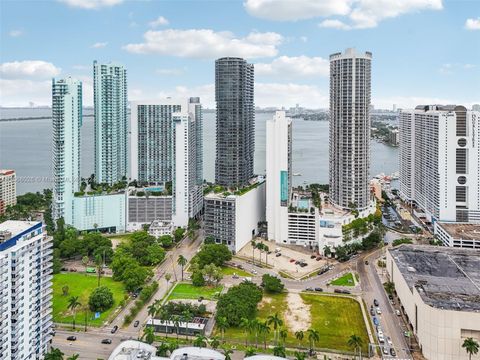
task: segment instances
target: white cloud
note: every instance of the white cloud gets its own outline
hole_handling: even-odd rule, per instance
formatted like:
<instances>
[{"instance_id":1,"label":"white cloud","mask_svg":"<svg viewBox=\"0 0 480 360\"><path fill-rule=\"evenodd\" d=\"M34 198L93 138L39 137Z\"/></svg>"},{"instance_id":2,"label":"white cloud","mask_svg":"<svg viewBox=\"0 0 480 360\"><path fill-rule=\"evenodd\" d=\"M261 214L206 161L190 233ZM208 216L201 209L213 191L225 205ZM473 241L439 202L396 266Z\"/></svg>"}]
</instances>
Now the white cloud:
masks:
<instances>
[{"instance_id":1,"label":"white cloud","mask_svg":"<svg viewBox=\"0 0 480 360\"><path fill-rule=\"evenodd\" d=\"M308 41L308 37L304 36L301 36L300 39L303 43L306 43Z\"/></svg>"},{"instance_id":2,"label":"white cloud","mask_svg":"<svg viewBox=\"0 0 480 360\"><path fill-rule=\"evenodd\" d=\"M180 75L184 73L186 69L184 68L162 68L160 69L156 69L155 72L156 74L161 75Z\"/></svg>"},{"instance_id":3,"label":"white cloud","mask_svg":"<svg viewBox=\"0 0 480 360\"><path fill-rule=\"evenodd\" d=\"M51 80L34 81L25 79L6 79L0 78L1 100L1 106L19 107L24 106L28 106L28 102L33 102L38 105L47 105L51 104Z\"/></svg>"},{"instance_id":4,"label":"white cloud","mask_svg":"<svg viewBox=\"0 0 480 360\"><path fill-rule=\"evenodd\" d=\"M243 38L235 37L233 33L229 32L218 32L208 29L195 29L183 30L167 29L169 30L157 31L149 30L144 35L144 43L128 44L122 48L131 53L146 54L151 53L174 56L192 58L215 58L223 56L236 56L248 58L263 57L268 57L277 55L278 51L277 47L282 42L283 38L280 34L269 32L265 33L253 32Z\"/></svg>"},{"instance_id":5,"label":"white cloud","mask_svg":"<svg viewBox=\"0 0 480 360\"><path fill-rule=\"evenodd\" d=\"M336 15L346 15L350 10L350 6L351 0L325 0L321 1L317 0L245 0L244 6L249 14L263 19L282 21L292 21L320 17Z\"/></svg>"},{"instance_id":6,"label":"white cloud","mask_svg":"<svg viewBox=\"0 0 480 360\"><path fill-rule=\"evenodd\" d=\"M23 35L23 31L19 29L14 29L9 32L9 36L12 37L19 37Z\"/></svg>"},{"instance_id":7,"label":"white cloud","mask_svg":"<svg viewBox=\"0 0 480 360\"><path fill-rule=\"evenodd\" d=\"M158 18L150 22L149 21L149 26L154 28L160 26L164 26L169 24L169 20L162 16L159 16Z\"/></svg>"},{"instance_id":8,"label":"white cloud","mask_svg":"<svg viewBox=\"0 0 480 360\"><path fill-rule=\"evenodd\" d=\"M443 9L442 0L403 0L399 1L385 0L295 0L245 0L244 5L248 13L254 16L271 20L284 21L294 21L304 19L335 16L347 19L349 23L336 19L328 19L320 24L320 26L345 30L353 28L369 28L376 27L379 22L387 18L393 18L408 13L423 10L439 10Z\"/></svg>"},{"instance_id":9,"label":"white cloud","mask_svg":"<svg viewBox=\"0 0 480 360\"><path fill-rule=\"evenodd\" d=\"M465 23L465 28L469 30L480 30L480 17L476 19L472 18L467 19Z\"/></svg>"},{"instance_id":10,"label":"white cloud","mask_svg":"<svg viewBox=\"0 0 480 360\"><path fill-rule=\"evenodd\" d=\"M263 75L268 76L273 76L289 78L300 76L322 76L327 77L329 73L329 61L320 57L309 57L304 55L296 57L281 56L275 59L270 63L255 63L255 74L261 76Z\"/></svg>"},{"instance_id":11,"label":"white cloud","mask_svg":"<svg viewBox=\"0 0 480 360\"><path fill-rule=\"evenodd\" d=\"M123 2L123 0L58 0L59 2L64 3L72 7L76 7L84 9L96 9L104 7L111 7L119 4Z\"/></svg>"},{"instance_id":12,"label":"white cloud","mask_svg":"<svg viewBox=\"0 0 480 360\"><path fill-rule=\"evenodd\" d=\"M44 79L53 77L58 75L61 71L61 69L57 67L52 63L38 60L28 60L24 61L20 61L8 62L0 64L0 76L4 79Z\"/></svg>"},{"instance_id":13,"label":"white cloud","mask_svg":"<svg viewBox=\"0 0 480 360\"><path fill-rule=\"evenodd\" d=\"M345 30L350 30L351 28L352 27L348 25L339 20L333 19L326 19L319 24L319 26L325 28L329 28Z\"/></svg>"},{"instance_id":14,"label":"white cloud","mask_svg":"<svg viewBox=\"0 0 480 360\"><path fill-rule=\"evenodd\" d=\"M449 75L459 71L463 71L472 69L476 67L474 64L470 64L466 63L467 64L457 63L452 64L450 63L445 63L440 66L439 71L442 74Z\"/></svg>"},{"instance_id":15,"label":"white cloud","mask_svg":"<svg viewBox=\"0 0 480 360\"><path fill-rule=\"evenodd\" d=\"M90 47L95 48L103 48L107 46L108 44L108 42L99 42L95 43Z\"/></svg>"}]
</instances>

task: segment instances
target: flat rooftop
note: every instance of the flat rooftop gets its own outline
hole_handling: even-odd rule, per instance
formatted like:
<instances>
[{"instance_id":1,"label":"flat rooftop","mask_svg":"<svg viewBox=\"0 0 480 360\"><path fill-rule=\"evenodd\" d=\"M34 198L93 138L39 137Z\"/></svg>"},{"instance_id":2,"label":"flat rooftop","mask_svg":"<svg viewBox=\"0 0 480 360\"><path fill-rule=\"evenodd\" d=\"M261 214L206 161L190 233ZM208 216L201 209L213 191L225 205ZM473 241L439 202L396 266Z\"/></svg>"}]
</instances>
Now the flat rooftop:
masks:
<instances>
[{"instance_id":1,"label":"flat rooftop","mask_svg":"<svg viewBox=\"0 0 480 360\"><path fill-rule=\"evenodd\" d=\"M467 224L445 223L438 223L438 226L441 226L451 237L456 239L471 240L480 240L480 224Z\"/></svg>"},{"instance_id":2,"label":"flat rooftop","mask_svg":"<svg viewBox=\"0 0 480 360\"><path fill-rule=\"evenodd\" d=\"M424 302L432 307L458 311L473 311L480 312L480 250L431 246L425 245L405 245L388 250L410 288L416 287Z\"/></svg>"},{"instance_id":3,"label":"flat rooftop","mask_svg":"<svg viewBox=\"0 0 480 360\"><path fill-rule=\"evenodd\" d=\"M11 233L13 237L30 228L39 223L39 221L22 221L12 220L8 220L0 224L0 231L7 231Z\"/></svg>"}]
</instances>

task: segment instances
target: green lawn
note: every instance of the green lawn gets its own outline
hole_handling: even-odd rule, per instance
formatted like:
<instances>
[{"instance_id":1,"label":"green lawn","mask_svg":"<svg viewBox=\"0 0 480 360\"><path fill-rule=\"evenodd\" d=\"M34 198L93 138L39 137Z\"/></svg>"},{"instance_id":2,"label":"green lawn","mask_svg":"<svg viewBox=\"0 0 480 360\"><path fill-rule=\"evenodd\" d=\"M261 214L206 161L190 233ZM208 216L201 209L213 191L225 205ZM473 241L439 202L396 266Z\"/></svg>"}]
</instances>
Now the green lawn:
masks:
<instances>
[{"instance_id":1,"label":"green lawn","mask_svg":"<svg viewBox=\"0 0 480 360\"><path fill-rule=\"evenodd\" d=\"M252 276L252 274L244 270L227 266L222 266L221 269L221 273L224 275L231 275L236 274L239 276L244 277L248 277Z\"/></svg>"},{"instance_id":2,"label":"green lawn","mask_svg":"<svg viewBox=\"0 0 480 360\"><path fill-rule=\"evenodd\" d=\"M185 299L197 299L201 296L208 300L213 299L215 293L220 293L224 286L209 287L211 286L196 287L191 284L187 283L179 283L174 286L172 291L166 300Z\"/></svg>"},{"instance_id":3,"label":"green lawn","mask_svg":"<svg viewBox=\"0 0 480 360\"><path fill-rule=\"evenodd\" d=\"M353 286L355 285L354 280L352 273L348 273L330 282L331 285L342 286Z\"/></svg>"},{"instance_id":4,"label":"green lawn","mask_svg":"<svg viewBox=\"0 0 480 360\"><path fill-rule=\"evenodd\" d=\"M83 305L77 310L76 319L77 325L84 325L85 319L85 311L79 309L84 306L88 306L88 299L91 293L97 286L97 276L93 275L88 275L76 273L62 273L60 274L55 274L53 278L53 321L60 323L72 323L73 313L67 309L68 303L68 299L73 296L79 296L79 302ZM108 277L101 277L100 286L104 285L112 290L115 302L112 308L102 313L98 319L93 319L93 314L88 311L88 326L101 326L105 320L107 320L112 312L119 304L123 297L125 292L124 285L120 282L114 281ZM66 285L70 288L67 296L63 296L62 287Z\"/></svg>"},{"instance_id":5,"label":"green lawn","mask_svg":"<svg viewBox=\"0 0 480 360\"><path fill-rule=\"evenodd\" d=\"M342 351L352 351L347 344L348 338L353 334L359 335L363 340L364 345L362 351L366 352L368 349L368 335L359 304L355 299L344 297L302 293L300 295L303 301L310 306L311 324L311 328L316 329L320 334L320 342L315 346L318 348L330 349ZM269 315L278 313L282 319L288 308L286 299L287 293L273 295L264 295L264 300L259 306L256 318L260 321L265 321ZM243 329L235 328L230 328L225 331L225 340L238 343L245 343L245 334ZM286 346L308 348L309 344L308 339L305 328L305 337L303 341L299 343L290 329L288 329L288 335L286 342ZM267 339L267 344L273 345L273 328ZM255 339L254 335L249 336L249 343L254 345ZM259 338L259 345L263 346L263 340ZM220 333L216 328L215 335L220 335Z\"/></svg>"}]
</instances>

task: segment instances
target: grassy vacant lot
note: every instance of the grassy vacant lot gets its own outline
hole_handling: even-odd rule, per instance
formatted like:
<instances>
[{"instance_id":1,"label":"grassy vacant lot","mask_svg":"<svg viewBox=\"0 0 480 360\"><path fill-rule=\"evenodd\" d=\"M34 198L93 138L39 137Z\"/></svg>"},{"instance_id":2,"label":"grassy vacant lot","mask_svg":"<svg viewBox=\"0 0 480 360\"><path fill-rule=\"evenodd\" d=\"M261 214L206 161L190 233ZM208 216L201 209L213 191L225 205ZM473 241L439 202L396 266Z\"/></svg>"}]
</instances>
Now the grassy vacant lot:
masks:
<instances>
[{"instance_id":1,"label":"grassy vacant lot","mask_svg":"<svg viewBox=\"0 0 480 360\"><path fill-rule=\"evenodd\" d=\"M248 277L252 276L252 274L244 270L227 266L223 266L222 268L221 266L221 273L224 275L231 275L236 274L239 276L244 277Z\"/></svg>"},{"instance_id":2,"label":"grassy vacant lot","mask_svg":"<svg viewBox=\"0 0 480 360\"><path fill-rule=\"evenodd\" d=\"M170 294L166 300L185 299L197 299L201 296L208 300L213 299L215 293L219 293L223 288L223 286L211 287L207 286L201 287L196 287L191 284L185 283L177 283Z\"/></svg>"},{"instance_id":3,"label":"grassy vacant lot","mask_svg":"<svg viewBox=\"0 0 480 360\"><path fill-rule=\"evenodd\" d=\"M354 281L352 273L348 273L334 280L330 283L331 285L342 286L354 286Z\"/></svg>"},{"instance_id":4,"label":"grassy vacant lot","mask_svg":"<svg viewBox=\"0 0 480 360\"><path fill-rule=\"evenodd\" d=\"M55 274L53 278L53 321L60 323L72 323L73 313L67 309L68 303L68 299L73 296L79 296L78 300L82 305L77 308L76 321L77 325L83 325L85 320L85 312L82 307L88 307L88 299L93 290L97 287L97 276L74 273L62 273L60 274ZM114 281L108 277L101 277L100 286L107 286L112 291L115 302L112 308L102 313L98 319L93 319L93 315L89 310L88 315L88 325L95 326L101 326L104 321L108 319L113 310L118 306L124 295L125 291L123 283ZM70 288L67 296L63 296L62 287L66 285Z\"/></svg>"},{"instance_id":5,"label":"grassy vacant lot","mask_svg":"<svg viewBox=\"0 0 480 360\"><path fill-rule=\"evenodd\" d=\"M289 312L294 319L298 315L298 321L304 325L302 313L309 309L310 328L316 329L320 334L320 340L316 348L332 349L342 351L352 351L347 344L349 337L353 334L359 335L363 340L364 345L362 351L368 351L368 335L359 304L355 299L338 296L334 296L311 294L299 294L305 306L305 310L300 307L295 309L290 307L291 305L287 298L287 293L273 295L265 295L258 308L257 319L263 322L271 315L278 313L284 321L284 327L289 332L286 341L286 346L308 348L309 344L306 324L304 330L305 336L302 342L296 340L293 329L290 328L284 316ZM225 331L225 340L240 343L245 342L245 334L243 329L230 328ZM273 345L273 327L267 339L267 344ZM249 343L254 345L255 339L254 335L248 335ZM263 339L259 337L258 343L263 348ZM220 335L220 331L216 330L216 335Z\"/></svg>"}]
</instances>

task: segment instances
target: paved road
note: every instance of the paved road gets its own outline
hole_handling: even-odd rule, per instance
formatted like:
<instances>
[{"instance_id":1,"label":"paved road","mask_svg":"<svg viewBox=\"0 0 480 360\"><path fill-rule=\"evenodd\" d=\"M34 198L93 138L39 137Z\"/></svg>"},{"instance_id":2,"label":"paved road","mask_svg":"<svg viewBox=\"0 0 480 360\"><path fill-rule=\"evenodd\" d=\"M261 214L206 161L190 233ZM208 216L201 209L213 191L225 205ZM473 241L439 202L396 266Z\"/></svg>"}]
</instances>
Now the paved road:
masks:
<instances>
[{"instance_id":1,"label":"paved road","mask_svg":"<svg viewBox=\"0 0 480 360\"><path fill-rule=\"evenodd\" d=\"M384 359L412 359L404 338L401 318L396 315L383 288L383 284L377 272L376 264L378 259L384 255L385 248L369 254L363 258L358 259L357 266L361 281L363 296L369 310L375 299L379 300L379 306L382 312L382 315L375 315L379 321L385 338L390 337L396 352L396 358L389 355L384 355ZM392 346L385 344L388 349ZM368 260L368 266L364 263Z\"/></svg>"},{"instance_id":2,"label":"paved road","mask_svg":"<svg viewBox=\"0 0 480 360\"><path fill-rule=\"evenodd\" d=\"M155 269L155 277L159 283L159 289L148 304L146 304L129 326L122 329L124 318L129 312L130 307L133 306L133 301L122 311L108 327L94 328L89 328L88 332L75 332L57 329L56 335L53 339L52 346L61 350L67 355L71 355L75 353L80 354L80 359L87 359L108 358L112 350L124 339L131 338L136 339L142 335L143 324L145 323L148 317L147 310L148 305L156 300L164 297L167 293L172 284L168 288L166 282L163 278L164 274L168 273L172 274L172 281L176 276L179 281L181 280L181 268L177 263L177 259L180 254L184 256L189 260L195 255L203 240L204 236L203 230L199 230L197 239L193 241L187 237L180 246L175 248L167 253L167 258L160 266ZM105 345L101 344L101 340L106 338L112 339L112 345ZM65 339L71 335L75 335L78 339L72 343ZM111 334L111 328L116 325L120 328L115 334ZM136 328L133 325L135 320L139 320L141 325Z\"/></svg>"}]
</instances>

